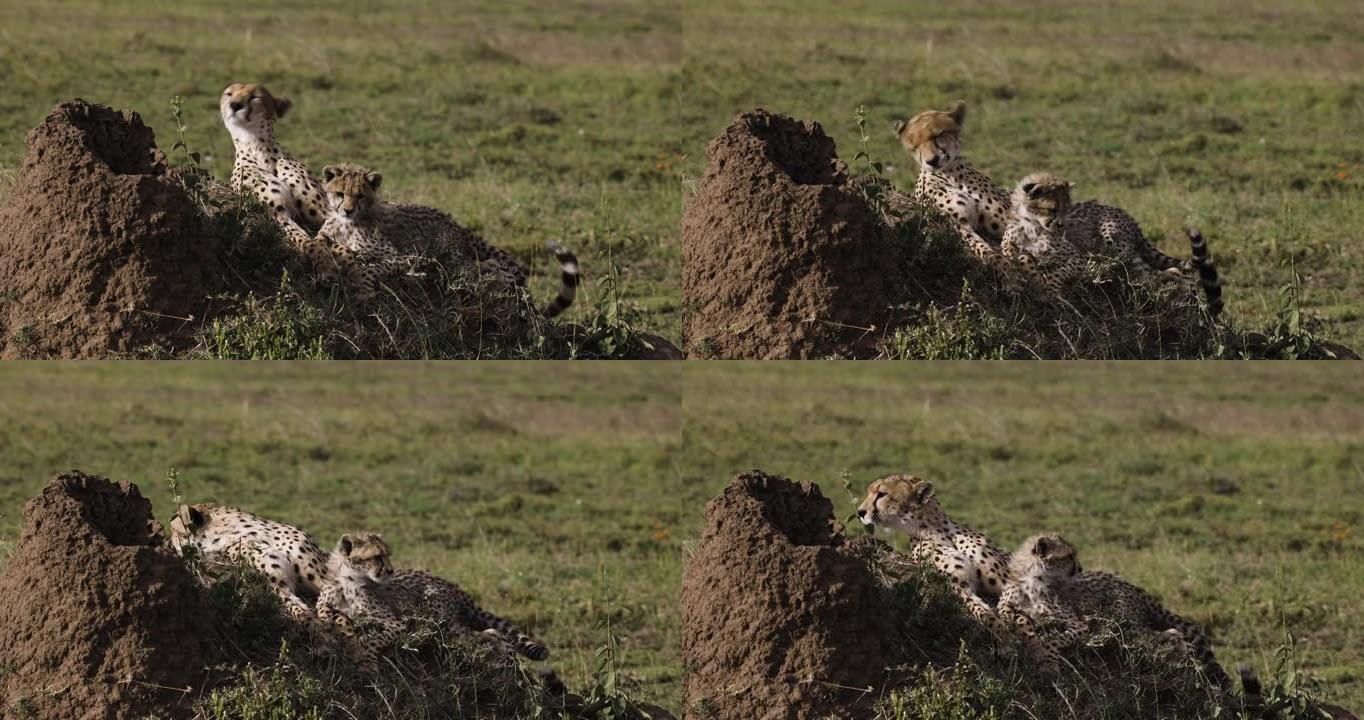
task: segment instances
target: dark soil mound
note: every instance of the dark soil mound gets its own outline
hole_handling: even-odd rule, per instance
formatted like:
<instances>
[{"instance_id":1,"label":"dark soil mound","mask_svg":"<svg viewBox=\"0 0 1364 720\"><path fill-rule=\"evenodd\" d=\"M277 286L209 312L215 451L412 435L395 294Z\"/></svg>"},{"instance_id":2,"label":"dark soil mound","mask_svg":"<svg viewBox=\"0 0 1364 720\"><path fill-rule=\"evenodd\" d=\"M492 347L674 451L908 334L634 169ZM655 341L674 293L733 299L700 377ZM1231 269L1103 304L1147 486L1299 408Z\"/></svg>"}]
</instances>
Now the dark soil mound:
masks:
<instances>
[{"instance_id":1,"label":"dark soil mound","mask_svg":"<svg viewBox=\"0 0 1364 720\"><path fill-rule=\"evenodd\" d=\"M151 131L134 111L119 111L78 100L61 104L27 137L28 151L15 187L0 210L0 287L7 299L0 307L0 356L99 357L138 349L193 324L187 318L201 318L207 296L222 286L225 273L217 259L220 249L190 197L170 172Z\"/></svg>"},{"instance_id":2,"label":"dark soil mound","mask_svg":"<svg viewBox=\"0 0 1364 720\"><path fill-rule=\"evenodd\" d=\"M865 561L845 546L842 526L833 519L833 507L816 486L758 472L740 475L706 508L707 527L686 566L682 589L684 684L684 717L791 719L813 717L846 717L859 699L869 699L863 690L881 685L887 660L897 654L886 628L891 606Z\"/></svg>"},{"instance_id":3,"label":"dark soil mound","mask_svg":"<svg viewBox=\"0 0 1364 720\"><path fill-rule=\"evenodd\" d=\"M801 358L844 352L864 336L879 334L865 329L883 323L902 278L895 271L895 248L885 224L852 185L843 163L837 158L834 142L819 125L760 110L742 114L707 147L708 168L697 194L687 201L683 217L684 347L690 355L727 358Z\"/></svg>"},{"instance_id":4,"label":"dark soil mound","mask_svg":"<svg viewBox=\"0 0 1364 720\"><path fill-rule=\"evenodd\" d=\"M189 694L174 690L194 688L203 676L206 657L216 638L199 590L177 556L162 542L161 527L152 519L151 506L134 485L74 472L56 477L25 508L25 526L10 561L0 578L0 664L7 668L0 681L0 716L17 711L19 717L101 719L143 718L154 709L173 708Z\"/></svg>"}]
</instances>

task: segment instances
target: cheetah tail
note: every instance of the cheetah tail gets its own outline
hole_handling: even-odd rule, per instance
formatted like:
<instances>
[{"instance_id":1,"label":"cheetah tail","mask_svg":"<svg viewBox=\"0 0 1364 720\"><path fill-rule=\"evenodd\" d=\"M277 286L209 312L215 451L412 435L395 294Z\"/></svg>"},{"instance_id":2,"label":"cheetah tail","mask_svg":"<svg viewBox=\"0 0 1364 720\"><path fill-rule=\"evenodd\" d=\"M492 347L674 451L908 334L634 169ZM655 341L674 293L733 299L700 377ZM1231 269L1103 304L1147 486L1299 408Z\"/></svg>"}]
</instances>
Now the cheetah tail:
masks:
<instances>
[{"instance_id":1,"label":"cheetah tail","mask_svg":"<svg viewBox=\"0 0 1364 720\"><path fill-rule=\"evenodd\" d=\"M542 644L532 639L513 624L508 621L494 617L492 627L505 637L511 638L510 642L518 653L532 660L543 661L549 657L549 650Z\"/></svg>"},{"instance_id":2,"label":"cheetah tail","mask_svg":"<svg viewBox=\"0 0 1364 720\"><path fill-rule=\"evenodd\" d=\"M1209 313L1214 319L1219 316L1223 308L1222 287L1218 271L1215 263L1208 252L1207 245L1201 233L1196 228L1187 228L1187 233L1190 241L1193 269L1197 271L1200 283L1207 299Z\"/></svg>"},{"instance_id":3,"label":"cheetah tail","mask_svg":"<svg viewBox=\"0 0 1364 720\"><path fill-rule=\"evenodd\" d=\"M555 317L571 306L575 299L580 279L580 273L576 256L570 251L556 241L550 240L547 245L558 261L561 267L561 278L562 286L558 294L543 310L543 315L548 318Z\"/></svg>"},{"instance_id":4,"label":"cheetah tail","mask_svg":"<svg viewBox=\"0 0 1364 720\"><path fill-rule=\"evenodd\" d=\"M465 614L465 620L472 629L482 631L494 631L502 640L510 645L518 653L533 660L540 661L548 658L549 650L542 644L532 639L513 623L489 612L474 604Z\"/></svg>"}]
</instances>

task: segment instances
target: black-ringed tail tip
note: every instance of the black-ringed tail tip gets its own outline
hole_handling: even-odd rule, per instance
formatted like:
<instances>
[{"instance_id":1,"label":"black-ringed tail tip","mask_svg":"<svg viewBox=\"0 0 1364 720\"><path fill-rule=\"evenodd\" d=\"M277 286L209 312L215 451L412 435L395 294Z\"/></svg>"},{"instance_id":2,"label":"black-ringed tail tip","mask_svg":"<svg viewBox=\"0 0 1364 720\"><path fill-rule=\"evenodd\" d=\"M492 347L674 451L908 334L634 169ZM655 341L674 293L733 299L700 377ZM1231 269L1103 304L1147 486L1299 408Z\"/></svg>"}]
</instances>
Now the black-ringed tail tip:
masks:
<instances>
[{"instance_id":1,"label":"black-ringed tail tip","mask_svg":"<svg viewBox=\"0 0 1364 720\"><path fill-rule=\"evenodd\" d=\"M1191 227L1186 229L1190 242L1193 269L1198 273L1199 281L1207 299L1208 311L1213 318L1217 318L1223 309L1222 288L1218 271L1215 263L1208 252L1207 245L1199 230Z\"/></svg>"},{"instance_id":2,"label":"black-ringed tail tip","mask_svg":"<svg viewBox=\"0 0 1364 720\"><path fill-rule=\"evenodd\" d=\"M557 297L546 306L543 312L544 317L555 317L571 306L575 299L580 278L580 273L576 256L566 248L556 241L550 240L547 244L548 249L553 253L561 267L561 288Z\"/></svg>"}]
</instances>

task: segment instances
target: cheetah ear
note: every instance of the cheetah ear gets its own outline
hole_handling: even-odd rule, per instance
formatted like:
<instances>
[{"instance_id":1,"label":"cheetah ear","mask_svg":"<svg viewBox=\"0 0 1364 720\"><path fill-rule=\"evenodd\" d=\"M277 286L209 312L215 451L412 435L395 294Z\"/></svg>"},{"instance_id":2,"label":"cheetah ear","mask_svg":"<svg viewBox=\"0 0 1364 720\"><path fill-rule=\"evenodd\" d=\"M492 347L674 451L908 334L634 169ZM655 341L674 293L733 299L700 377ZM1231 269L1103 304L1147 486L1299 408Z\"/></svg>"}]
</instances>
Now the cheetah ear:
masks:
<instances>
[{"instance_id":1,"label":"cheetah ear","mask_svg":"<svg viewBox=\"0 0 1364 720\"><path fill-rule=\"evenodd\" d=\"M907 124L905 120L897 120L894 124L894 129L897 136L902 134Z\"/></svg>"},{"instance_id":2,"label":"cheetah ear","mask_svg":"<svg viewBox=\"0 0 1364 720\"><path fill-rule=\"evenodd\" d=\"M381 174L376 172L371 172L366 175L366 179L373 189L377 190L381 185L383 179Z\"/></svg>"},{"instance_id":3,"label":"cheetah ear","mask_svg":"<svg viewBox=\"0 0 1364 720\"><path fill-rule=\"evenodd\" d=\"M1021 188L1025 194L1031 196L1036 187L1035 183L1023 183Z\"/></svg>"},{"instance_id":4,"label":"cheetah ear","mask_svg":"<svg viewBox=\"0 0 1364 720\"><path fill-rule=\"evenodd\" d=\"M923 503L933 497L934 492L934 488L931 482L923 481L914 488L913 495L916 502Z\"/></svg>"},{"instance_id":5,"label":"cheetah ear","mask_svg":"<svg viewBox=\"0 0 1364 720\"><path fill-rule=\"evenodd\" d=\"M275 117L280 118L284 117L292 106L292 101L286 98L273 98Z\"/></svg>"},{"instance_id":6,"label":"cheetah ear","mask_svg":"<svg viewBox=\"0 0 1364 720\"><path fill-rule=\"evenodd\" d=\"M201 512L188 505L180 505L177 511L178 516L187 529L191 529L196 527L203 523L203 516Z\"/></svg>"},{"instance_id":7,"label":"cheetah ear","mask_svg":"<svg viewBox=\"0 0 1364 720\"><path fill-rule=\"evenodd\" d=\"M1033 553L1039 556L1045 556L1049 550L1049 544L1047 539L1044 537L1038 539L1034 546Z\"/></svg>"},{"instance_id":8,"label":"cheetah ear","mask_svg":"<svg viewBox=\"0 0 1364 720\"><path fill-rule=\"evenodd\" d=\"M964 119L966 111L966 103L961 100L957 100L948 114L958 125L964 124Z\"/></svg>"},{"instance_id":9,"label":"cheetah ear","mask_svg":"<svg viewBox=\"0 0 1364 720\"><path fill-rule=\"evenodd\" d=\"M324 181L331 181L339 174L339 170L336 166L328 165L323 168Z\"/></svg>"},{"instance_id":10,"label":"cheetah ear","mask_svg":"<svg viewBox=\"0 0 1364 720\"><path fill-rule=\"evenodd\" d=\"M339 544L342 551L343 555L349 556L353 550L353 544L351 536L348 534L342 534Z\"/></svg>"}]
</instances>

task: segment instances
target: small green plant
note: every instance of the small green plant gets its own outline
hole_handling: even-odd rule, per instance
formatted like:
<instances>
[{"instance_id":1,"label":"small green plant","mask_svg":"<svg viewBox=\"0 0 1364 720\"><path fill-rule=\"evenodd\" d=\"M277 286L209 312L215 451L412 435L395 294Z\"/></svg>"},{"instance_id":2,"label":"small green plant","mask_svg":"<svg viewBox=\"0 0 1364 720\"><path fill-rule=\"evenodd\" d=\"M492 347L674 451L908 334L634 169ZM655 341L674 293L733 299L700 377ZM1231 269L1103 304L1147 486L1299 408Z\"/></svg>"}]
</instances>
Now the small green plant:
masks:
<instances>
[{"instance_id":1,"label":"small green plant","mask_svg":"<svg viewBox=\"0 0 1364 720\"><path fill-rule=\"evenodd\" d=\"M847 495L851 510L844 520L845 527L852 528L859 528L863 534L870 535L874 532L872 528L862 523L857 514L857 510L862 498L862 493L853 486L850 472L845 468L839 475L839 483Z\"/></svg>"},{"instance_id":2,"label":"small green plant","mask_svg":"<svg viewBox=\"0 0 1364 720\"><path fill-rule=\"evenodd\" d=\"M170 108L177 134L177 139L172 148L172 152L179 151L183 152L185 157L185 163L190 164L197 168L201 166L201 153L190 151L185 138L185 132L188 128L184 121L184 113L183 108L184 100L183 96L175 95L171 101Z\"/></svg>"},{"instance_id":3,"label":"small green plant","mask_svg":"<svg viewBox=\"0 0 1364 720\"><path fill-rule=\"evenodd\" d=\"M1266 351L1266 355L1295 359L1307 356L1320 343L1313 330L1314 323L1312 317L1304 312L1301 307L1301 278L1295 266L1289 265L1290 278L1279 288L1279 302L1276 314L1276 323L1269 333L1269 347Z\"/></svg>"},{"instance_id":4,"label":"small green plant","mask_svg":"<svg viewBox=\"0 0 1364 720\"><path fill-rule=\"evenodd\" d=\"M638 307L624 299L622 295L619 268L609 251L600 256L601 265L606 269L596 280L595 300L590 317L583 325L582 334L570 339L570 357L583 358L620 358L635 355L644 350L654 349L652 344L642 336L636 325L641 314Z\"/></svg>"},{"instance_id":5,"label":"small green plant","mask_svg":"<svg viewBox=\"0 0 1364 720\"><path fill-rule=\"evenodd\" d=\"M166 478L167 486L172 499L173 504L178 508L183 502L183 498L180 491L179 478L179 474L176 468L172 467L167 470Z\"/></svg>"},{"instance_id":6,"label":"small green plant","mask_svg":"<svg viewBox=\"0 0 1364 720\"><path fill-rule=\"evenodd\" d=\"M599 624L606 634L606 642L594 652L597 662L592 683L583 693L579 716L596 720L649 720L649 716L640 710L630 696L629 684L622 674L619 665L620 639L611 632L610 623L606 620Z\"/></svg>"},{"instance_id":7,"label":"small green plant","mask_svg":"<svg viewBox=\"0 0 1364 720\"><path fill-rule=\"evenodd\" d=\"M867 169L876 176L882 176L884 172L884 164L871 158L868 148L868 142L871 138L867 131L867 108L863 105L859 105L855 111L855 121L859 136L860 148L853 160L865 162Z\"/></svg>"},{"instance_id":8,"label":"small green plant","mask_svg":"<svg viewBox=\"0 0 1364 720\"><path fill-rule=\"evenodd\" d=\"M1329 720L1332 716L1321 709L1313 699L1313 695L1319 695L1323 689L1317 680L1299 672L1297 665L1295 637L1289 632L1284 643L1275 649L1272 670L1272 681L1259 698L1246 697L1246 711L1249 716L1255 718L1277 718L1281 720Z\"/></svg>"}]
</instances>

